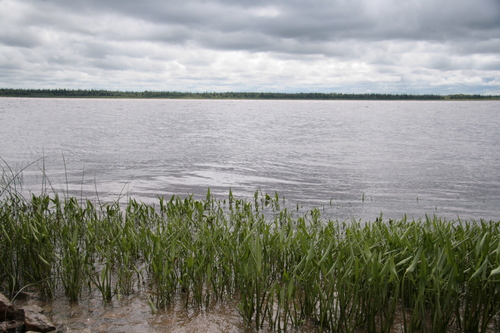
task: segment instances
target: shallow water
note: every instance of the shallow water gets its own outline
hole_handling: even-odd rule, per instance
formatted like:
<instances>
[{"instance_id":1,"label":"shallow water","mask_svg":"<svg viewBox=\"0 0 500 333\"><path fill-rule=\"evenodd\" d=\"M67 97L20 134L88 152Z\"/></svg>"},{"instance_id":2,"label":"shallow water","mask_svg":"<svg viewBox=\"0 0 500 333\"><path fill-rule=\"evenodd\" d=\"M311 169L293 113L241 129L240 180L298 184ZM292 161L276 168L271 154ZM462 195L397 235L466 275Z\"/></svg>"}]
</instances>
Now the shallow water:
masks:
<instances>
[{"instance_id":1,"label":"shallow water","mask_svg":"<svg viewBox=\"0 0 500 333\"><path fill-rule=\"evenodd\" d=\"M271 101L249 100L181 100L51 99L0 98L0 121L2 125L0 155L4 162L16 171L38 160L23 172L24 188L40 192L45 172L51 182L45 186L70 195L108 201L130 196L148 203L155 203L157 196L188 195L203 197L208 187L220 198L227 197L230 188L237 197L251 198L256 190L272 194L277 190L291 206L322 207L326 217L342 220L352 218L372 221L382 213L384 217L398 219L407 214L410 219L434 214L450 219L500 219L500 122L498 101Z\"/></svg>"},{"instance_id":2,"label":"shallow water","mask_svg":"<svg viewBox=\"0 0 500 333\"><path fill-rule=\"evenodd\" d=\"M35 297L14 301L15 306L20 307L24 305L37 305L43 308L44 312L58 328L73 333L105 333L109 332L134 333L251 333L258 332L246 325L237 310L237 305L235 301L219 302L210 306L206 309L201 309L197 307L184 307L180 299L173 305L152 315L144 294L137 293L106 303L94 295L84 299L78 303L69 303L62 297L50 302L39 301ZM391 333L399 333L404 332L404 321L401 311L395 317ZM288 332L318 333L319 331L312 322L308 322L297 329L289 329ZM500 327L500 317L496 316L492 321L486 332L491 333L497 332ZM456 325L451 325L446 332L453 333L461 332ZM260 332L265 333L272 333L269 328L264 327ZM364 333L361 328L355 333Z\"/></svg>"},{"instance_id":3,"label":"shallow water","mask_svg":"<svg viewBox=\"0 0 500 333\"><path fill-rule=\"evenodd\" d=\"M77 303L68 303L63 297L50 302L45 302L38 300L21 301L16 304L21 307L27 304L35 304L42 307L46 313L57 326L62 326L70 332L100 332L135 332L139 333L154 332L246 332L245 327L235 308L227 304L218 304L208 310L202 310L180 306L173 306L157 313L152 315L145 296L138 294L125 297L106 303L96 297L86 298Z\"/></svg>"},{"instance_id":4,"label":"shallow water","mask_svg":"<svg viewBox=\"0 0 500 333\"><path fill-rule=\"evenodd\" d=\"M151 312L146 296L140 292L105 303L97 295L90 295L77 303L70 303L63 296L50 302L45 302L34 298L16 301L15 305L19 307L26 305L37 305L43 308L44 312L53 322L56 326L63 327L69 332L76 333L104 333L108 332L137 333L162 333L166 332L179 333L201 332L206 333L250 333L256 331L250 327L246 326L237 309L237 303L233 300L214 303L207 308L191 306L185 307L180 298L172 305L163 310L159 310L155 315ZM300 332L311 333L319 332L312 323L307 323L300 328ZM264 328L261 332L271 332L271 330Z\"/></svg>"}]
</instances>

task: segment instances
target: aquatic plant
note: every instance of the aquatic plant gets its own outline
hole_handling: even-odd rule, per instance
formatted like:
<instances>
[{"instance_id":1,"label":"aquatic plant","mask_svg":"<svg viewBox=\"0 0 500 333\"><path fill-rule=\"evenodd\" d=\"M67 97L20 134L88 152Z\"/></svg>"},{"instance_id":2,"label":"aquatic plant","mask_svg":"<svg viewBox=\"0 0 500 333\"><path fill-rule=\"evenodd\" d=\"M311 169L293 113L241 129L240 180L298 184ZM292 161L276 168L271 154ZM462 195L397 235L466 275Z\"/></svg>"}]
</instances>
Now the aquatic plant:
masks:
<instances>
[{"instance_id":1,"label":"aquatic plant","mask_svg":"<svg viewBox=\"0 0 500 333\"><path fill-rule=\"evenodd\" d=\"M486 332L493 327L500 311L500 221L447 221L434 216L414 221L377 219L373 222L323 220L319 208L303 214L287 209L278 194L270 195L257 192L251 201L235 198L230 191L228 199L216 199L209 191L203 200L186 197L158 198L158 205L147 205L132 199L125 204L115 202L102 204L45 194L23 198L4 181L0 199L0 286L12 295L27 285L36 285L41 293L49 298L62 291L71 301L77 301L86 295L83 291L98 291L104 301L135 292L147 293L152 312L156 312L179 300L186 306L209 308L212 303L235 300L243 321L256 329L268 328L273 331L286 331L299 328L306 323L314 323L320 331L353 332L360 329L367 332L390 332L399 319L405 332L445 332L452 327L467 332Z\"/></svg>"}]
</instances>

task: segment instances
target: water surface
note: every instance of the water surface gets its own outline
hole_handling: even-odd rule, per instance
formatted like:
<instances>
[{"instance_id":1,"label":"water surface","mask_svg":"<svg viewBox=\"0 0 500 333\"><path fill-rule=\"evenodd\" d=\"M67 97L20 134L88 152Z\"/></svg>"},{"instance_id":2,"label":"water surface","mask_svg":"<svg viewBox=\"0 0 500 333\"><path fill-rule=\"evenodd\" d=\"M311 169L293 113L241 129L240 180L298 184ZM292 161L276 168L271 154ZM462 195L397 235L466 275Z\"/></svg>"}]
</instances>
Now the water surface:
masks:
<instances>
[{"instance_id":1,"label":"water surface","mask_svg":"<svg viewBox=\"0 0 500 333\"><path fill-rule=\"evenodd\" d=\"M107 201L129 196L150 203L156 202L157 196L186 195L204 196L208 188L219 197L226 198L230 188L236 196L251 198L256 190L272 194L276 191L292 206L321 207L326 216L342 220L351 218L373 220L382 213L387 218L419 218L432 214L451 219L500 219L500 122L498 101L278 101L244 100L148 100L102 99L42 99L0 98L0 143L0 157L12 168L18 170L38 160L23 172L25 188L40 192L44 171L54 189L80 197L97 198Z\"/></svg>"}]
</instances>

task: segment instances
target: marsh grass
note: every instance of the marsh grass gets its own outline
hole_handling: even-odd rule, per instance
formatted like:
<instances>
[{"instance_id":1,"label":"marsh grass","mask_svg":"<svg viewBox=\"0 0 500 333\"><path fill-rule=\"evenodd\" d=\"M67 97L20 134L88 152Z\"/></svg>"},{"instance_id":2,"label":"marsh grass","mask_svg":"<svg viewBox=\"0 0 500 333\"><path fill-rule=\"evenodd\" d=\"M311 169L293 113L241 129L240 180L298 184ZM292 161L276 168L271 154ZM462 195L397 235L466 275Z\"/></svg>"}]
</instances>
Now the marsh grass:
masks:
<instances>
[{"instance_id":1,"label":"marsh grass","mask_svg":"<svg viewBox=\"0 0 500 333\"><path fill-rule=\"evenodd\" d=\"M62 292L72 301L78 301L97 289L104 302L132 293L147 293L152 312L161 311L179 299L187 306L207 308L216 303L236 299L239 313L248 326L258 330L289 331L314 322L319 331L338 332L391 332L396 317L402 317L404 332L445 332L451 328L466 332L486 332L494 329L494 321L500 310L500 221L448 221L434 217L416 221L383 221L381 217L374 222L322 220L319 208L300 215L287 209L278 194L271 196L257 191L252 201L237 199L230 192L227 199L214 199L209 190L204 200L174 196L167 200L159 197L157 205L146 205L132 199L121 205L117 202L103 204L46 194L24 198L4 174L0 199L0 286L11 295L28 285L35 285L45 297L50 298Z\"/></svg>"}]
</instances>

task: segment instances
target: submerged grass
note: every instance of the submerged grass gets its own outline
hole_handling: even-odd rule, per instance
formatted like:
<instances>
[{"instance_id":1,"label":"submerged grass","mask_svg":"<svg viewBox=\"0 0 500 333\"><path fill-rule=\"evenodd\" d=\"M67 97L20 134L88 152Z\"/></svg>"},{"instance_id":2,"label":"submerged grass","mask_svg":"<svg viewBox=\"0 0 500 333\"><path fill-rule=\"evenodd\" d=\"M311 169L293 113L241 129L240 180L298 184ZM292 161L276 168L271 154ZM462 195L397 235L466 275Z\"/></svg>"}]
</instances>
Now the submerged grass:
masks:
<instances>
[{"instance_id":1,"label":"submerged grass","mask_svg":"<svg viewBox=\"0 0 500 333\"><path fill-rule=\"evenodd\" d=\"M36 285L46 297L54 297L58 284L70 301L77 301L86 295L84 291L98 290L104 301L135 292L148 293L153 313L180 299L187 306L208 307L215 302L237 299L239 312L246 323L257 330L288 331L312 322L323 332L391 332L397 317L402 317L402 330L406 332L445 332L451 328L466 332L486 332L496 327L500 310L500 221L448 221L434 217L416 221L383 221L367 222L322 220L319 210L314 209L303 215L297 215L280 206L280 197L257 193L252 201L237 199L230 193L227 199L216 199L208 192L205 200L173 196L169 201L162 198L153 206L131 200L124 206L116 202L102 205L69 197L51 196L44 194L26 199L4 182L0 204L0 287L12 295L27 285Z\"/></svg>"}]
</instances>

